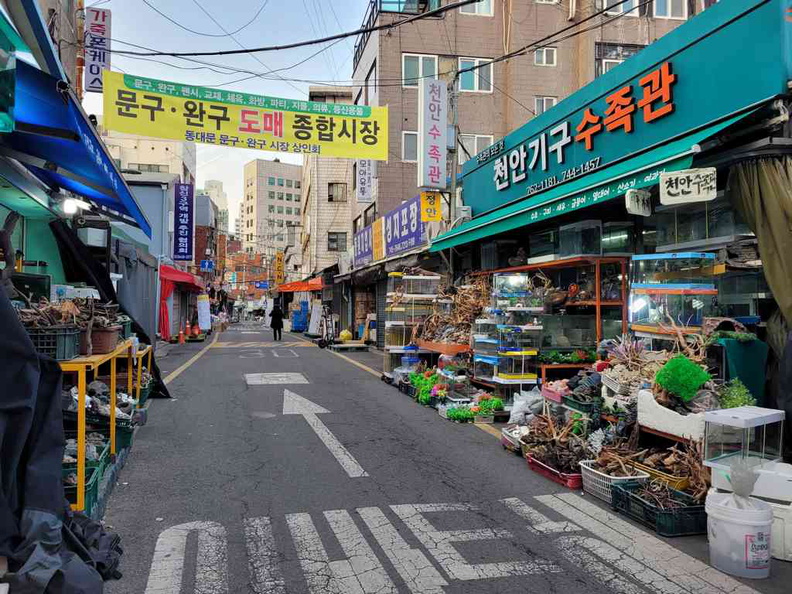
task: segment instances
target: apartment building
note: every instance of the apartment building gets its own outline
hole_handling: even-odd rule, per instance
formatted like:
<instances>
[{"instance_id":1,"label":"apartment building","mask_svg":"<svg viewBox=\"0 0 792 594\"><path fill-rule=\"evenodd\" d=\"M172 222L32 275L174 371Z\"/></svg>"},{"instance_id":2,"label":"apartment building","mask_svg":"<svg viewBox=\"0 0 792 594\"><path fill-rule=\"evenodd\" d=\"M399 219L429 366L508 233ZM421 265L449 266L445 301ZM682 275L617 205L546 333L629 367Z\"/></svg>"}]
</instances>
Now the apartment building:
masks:
<instances>
[{"instance_id":1,"label":"apartment building","mask_svg":"<svg viewBox=\"0 0 792 594\"><path fill-rule=\"evenodd\" d=\"M228 233L229 214L227 194L224 190L223 182L218 180L207 180L204 185L202 192L206 193L211 199L218 209L217 218L217 228L220 233Z\"/></svg>"},{"instance_id":2,"label":"apartment building","mask_svg":"<svg viewBox=\"0 0 792 594\"><path fill-rule=\"evenodd\" d=\"M364 34L357 38L353 58L354 80L361 83L355 90L354 104L389 106L389 161L377 163L373 203L355 205L354 222L355 232L418 193L416 177L418 114L418 83L421 78L436 76L448 82L455 81L458 71L475 65L482 68L461 74L457 83L458 125L458 162L462 163L530 119L547 110L584 85L617 65L717 0L655 0L647 5L639 0L630 0L617 6L617 0L485 0L393 29ZM386 24L448 4L451 0L371 0L363 21L363 27ZM510 60L489 64L494 58L518 50L603 10L608 5L611 9L559 37L569 37Z\"/></svg>"},{"instance_id":3,"label":"apartment building","mask_svg":"<svg viewBox=\"0 0 792 594\"><path fill-rule=\"evenodd\" d=\"M301 259L303 276L312 275L339 262L339 258L345 257L352 246L352 222L355 200L353 188L354 161L349 159L303 155L303 208L301 241L302 251ZM330 103L352 103L352 91L349 87L311 86L309 90L309 100Z\"/></svg>"},{"instance_id":4,"label":"apartment building","mask_svg":"<svg viewBox=\"0 0 792 594\"><path fill-rule=\"evenodd\" d=\"M178 175L183 183L195 183L197 168L197 157L195 144L191 142L178 141L152 138L106 130L102 130L101 136L114 160L119 168L126 171L137 171L143 173L169 173Z\"/></svg>"},{"instance_id":5,"label":"apartment building","mask_svg":"<svg viewBox=\"0 0 792 594\"><path fill-rule=\"evenodd\" d=\"M237 234L241 238L244 251L250 254L256 253L264 254L271 259L276 252L284 250L287 245L287 228L302 221L302 166L285 163L276 158L272 160L257 159L249 162L244 166L244 193L237 225Z\"/></svg>"}]
</instances>

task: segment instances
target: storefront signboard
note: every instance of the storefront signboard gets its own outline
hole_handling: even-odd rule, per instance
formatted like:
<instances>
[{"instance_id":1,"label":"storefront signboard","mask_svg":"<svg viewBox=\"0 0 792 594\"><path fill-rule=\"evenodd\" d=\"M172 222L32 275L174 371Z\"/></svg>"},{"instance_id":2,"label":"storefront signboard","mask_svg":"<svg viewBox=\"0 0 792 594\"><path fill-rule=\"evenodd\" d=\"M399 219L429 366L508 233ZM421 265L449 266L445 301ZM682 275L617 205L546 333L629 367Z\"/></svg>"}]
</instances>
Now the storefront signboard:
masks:
<instances>
[{"instance_id":1,"label":"storefront signboard","mask_svg":"<svg viewBox=\"0 0 792 594\"><path fill-rule=\"evenodd\" d=\"M715 200L717 193L717 171L715 167L709 168L687 169L684 170L664 172L660 179L660 201L662 205L676 205Z\"/></svg>"},{"instance_id":2,"label":"storefront signboard","mask_svg":"<svg viewBox=\"0 0 792 594\"><path fill-rule=\"evenodd\" d=\"M792 68L792 28L780 17L790 0L747 0L743 2L723 2L716 4L653 43L619 67L603 75L555 107L540 115L475 156L464 165L464 201L478 215L518 200L533 197L538 204L544 191L626 160L785 93Z\"/></svg>"},{"instance_id":3,"label":"storefront signboard","mask_svg":"<svg viewBox=\"0 0 792 594\"><path fill-rule=\"evenodd\" d=\"M211 312L209 296L205 294L200 294L197 299L197 304L198 324L201 331L207 331L211 329Z\"/></svg>"},{"instance_id":4,"label":"storefront signboard","mask_svg":"<svg viewBox=\"0 0 792 594\"><path fill-rule=\"evenodd\" d=\"M376 162L368 159L359 159L356 163L356 198L358 203L366 203L371 202L372 198L373 170L375 166Z\"/></svg>"},{"instance_id":5,"label":"storefront signboard","mask_svg":"<svg viewBox=\"0 0 792 594\"><path fill-rule=\"evenodd\" d=\"M426 240L424 225L420 218L420 196L416 196L388 213L383 217L384 223L385 255L387 257L405 252L422 245Z\"/></svg>"},{"instance_id":6,"label":"storefront signboard","mask_svg":"<svg viewBox=\"0 0 792 594\"><path fill-rule=\"evenodd\" d=\"M274 271L275 281L276 285L284 284L285 280L284 253L285 252L279 251L275 255Z\"/></svg>"},{"instance_id":7,"label":"storefront signboard","mask_svg":"<svg viewBox=\"0 0 792 594\"><path fill-rule=\"evenodd\" d=\"M652 215L651 196L651 192L646 190L630 189L625 194L625 206L628 213L638 216L648 217Z\"/></svg>"},{"instance_id":8,"label":"storefront signboard","mask_svg":"<svg viewBox=\"0 0 792 594\"><path fill-rule=\"evenodd\" d=\"M355 267L359 267L371 262L373 255L373 226L369 225L354 235L354 263Z\"/></svg>"},{"instance_id":9,"label":"storefront signboard","mask_svg":"<svg viewBox=\"0 0 792 594\"><path fill-rule=\"evenodd\" d=\"M85 58L84 83L86 92L103 92L103 72L110 69L111 53L111 10L89 7L85 9L85 31L84 36Z\"/></svg>"},{"instance_id":10,"label":"storefront signboard","mask_svg":"<svg viewBox=\"0 0 792 594\"><path fill-rule=\"evenodd\" d=\"M378 261L385 258L384 226L384 218L377 218L372 224L372 257L373 261Z\"/></svg>"},{"instance_id":11,"label":"storefront signboard","mask_svg":"<svg viewBox=\"0 0 792 594\"><path fill-rule=\"evenodd\" d=\"M186 184L176 183L175 189L174 232L174 244L173 261L189 261L193 260L194 217L194 190L192 184Z\"/></svg>"},{"instance_id":12,"label":"storefront signboard","mask_svg":"<svg viewBox=\"0 0 792 594\"><path fill-rule=\"evenodd\" d=\"M420 188L445 189L447 181L447 157L448 109L447 88L445 82L431 78L422 78L419 82L418 131L418 163L417 170L418 180L416 185Z\"/></svg>"},{"instance_id":13,"label":"storefront signboard","mask_svg":"<svg viewBox=\"0 0 792 594\"><path fill-rule=\"evenodd\" d=\"M425 191L421 193L421 222L437 222L442 221L442 196L441 192Z\"/></svg>"},{"instance_id":14,"label":"storefront signboard","mask_svg":"<svg viewBox=\"0 0 792 594\"><path fill-rule=\"evenodd\" d=\"M120 73L104 71L104 127L120 132L221 146L354 159L388 160L388 108L306 101L271 97L158 80Z\"/></svg>"}]
</instances>

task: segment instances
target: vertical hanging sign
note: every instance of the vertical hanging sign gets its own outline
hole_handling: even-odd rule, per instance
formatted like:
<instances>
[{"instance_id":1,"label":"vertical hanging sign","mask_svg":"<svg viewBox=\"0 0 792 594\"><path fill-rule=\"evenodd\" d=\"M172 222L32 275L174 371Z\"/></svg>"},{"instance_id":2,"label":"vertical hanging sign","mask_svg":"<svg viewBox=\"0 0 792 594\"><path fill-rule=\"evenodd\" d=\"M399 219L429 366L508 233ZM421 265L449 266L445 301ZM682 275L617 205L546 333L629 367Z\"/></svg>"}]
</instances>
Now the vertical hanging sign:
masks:
<instances>
[{"instance_id":1,"label":"vertical hanging sign","mask_svg":"<svg viewBox=\"0 0 792 594\"><path fill-rule=\"evenodd\" d=\"M372 198L373 168L375 162L367 159L358 159L356 165L356 198L358 203L366 203L371 202Z\"/></svg>"},{"instance_id":2,"label":"vertical hanging sign","mask_svg":"<svg viewBox=\"0 0 792 594\"><path fill-rule=\"evenodd\" d=\"M111 42L111 10L88 7L85 12L85 32L84 37L85 65L84 83L86 92L103 92L103 70L110 70Z\"/></svg>"},{"instance_id":3,"label":"vertical hanging sign","mask_svg":"<svg viewBox=\"0 0 792 594\"><path fill-rule=\"evenodd\" d=\"M284 251L277 251L275 258L274 271L275 281L276 285L282 285L285 281Z\"/></svg>"},{"instance_id":4,"label":"vertical hanging sign","mask_svg":"<svg viewBox=\"0 0 792 594\"><path fill-rule=\"evenodd\" d=\"M447 148L448 106L446 84L440 80L424 78L419 82L418 145L418 177L417 184L419 188L445 189L447 178Z\"/></svg>"},{"instance_id":5,"label":"vertical hanging sign","mask_svg":"<svg viewBox=\"0 0 792 594\"><path fill-rule=\"evenodd\" d=\"M180 184L175 184L174 235L174 246L173 261L189 261L193 260L194 217L194 207L193 184Z\"/></svg>"}]
</instances>

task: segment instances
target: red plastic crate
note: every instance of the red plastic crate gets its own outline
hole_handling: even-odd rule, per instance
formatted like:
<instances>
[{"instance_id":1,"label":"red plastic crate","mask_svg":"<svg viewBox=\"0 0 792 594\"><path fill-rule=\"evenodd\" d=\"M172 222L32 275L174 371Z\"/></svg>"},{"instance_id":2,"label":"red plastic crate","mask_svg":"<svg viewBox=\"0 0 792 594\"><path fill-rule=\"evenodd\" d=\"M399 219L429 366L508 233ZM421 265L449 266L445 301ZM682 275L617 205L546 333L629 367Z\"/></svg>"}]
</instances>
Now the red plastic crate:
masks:
<instances>
[{"instance_id":1,"label":"red plastic crate","mask_svg":"<svg viewBox=\"0 0 792 594\"><path fill-rule=\"evenodd\" d=\"M541 391L541 395L546 399L560 404L563 400L563 394L557 391L551 389L545 386L543 386Z\"/></svg>"},{"instance_id":2,"label":"red plastic crate","mask_svg":"<svg viewBox=\"0 0 792 594\"><path fill-rule=\"evenodd\" d=\"M555 482L571 489L578 489L582 488L582 473L572 473L570 474L562 473L542 463L534 458L528 453L525 458L530 469L538 473Z\"/></svg>"}]
</instances>

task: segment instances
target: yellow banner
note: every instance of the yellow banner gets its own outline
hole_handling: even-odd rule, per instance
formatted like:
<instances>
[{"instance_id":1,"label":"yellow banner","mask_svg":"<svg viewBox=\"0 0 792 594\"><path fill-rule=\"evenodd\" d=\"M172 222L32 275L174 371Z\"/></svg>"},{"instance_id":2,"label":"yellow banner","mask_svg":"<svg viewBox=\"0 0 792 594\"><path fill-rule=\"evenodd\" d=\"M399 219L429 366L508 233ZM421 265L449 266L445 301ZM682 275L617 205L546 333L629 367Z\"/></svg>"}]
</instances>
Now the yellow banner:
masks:
<instances>
[{"instance_id":1,"label":"yellow banner","mask_svg":"<svg viewBox=\"0 0 792 594\"><path fill-rule=\"evenodd\" d=\"M275 258L274 273L276 285L280 285L284 283L285 279L284 258L284 253L281 251L277 251Z\"/></svg>"},{"instance_id":2,"label":"yellow banner","mask_svg":"<svg viewBox=\"0 0 792 594\"><path fill-rule=\"evenodd\" d=\"M421 192L421 222L437 222L442 221L442 194L439 192L429 191Z\"/></svg>"},{"instance_id":3,"label":"yellow banner","mask_svg":"<svg viewBox=\"0 0 792 594\"><path fill-rule=\"evenodd\" d=\"M182 84L134 76L104 70L104 106L103 125L106 129L126 133L221 146L355 159L388 160L388 108L356 105L292 100Z\"/></svg>"},{"instance_id":4,"label":"yellow banner","mask_svg":"<svg viewBox=\"0 0 792 594\"><path fill-rule=\"evenodd\" d=\"M377 218L372 225L372 241L373 253L372 257L375 262L385 258L385 248L383 228L384 222L384 218Z\"/></svg>"}]
</instances>

